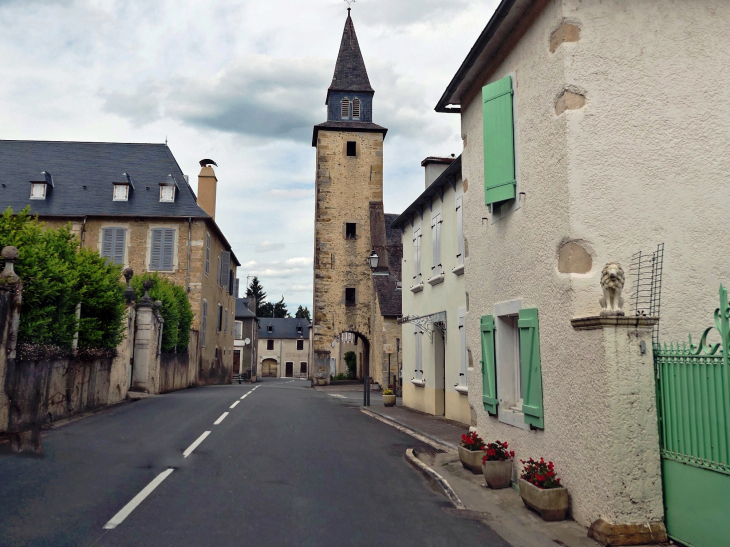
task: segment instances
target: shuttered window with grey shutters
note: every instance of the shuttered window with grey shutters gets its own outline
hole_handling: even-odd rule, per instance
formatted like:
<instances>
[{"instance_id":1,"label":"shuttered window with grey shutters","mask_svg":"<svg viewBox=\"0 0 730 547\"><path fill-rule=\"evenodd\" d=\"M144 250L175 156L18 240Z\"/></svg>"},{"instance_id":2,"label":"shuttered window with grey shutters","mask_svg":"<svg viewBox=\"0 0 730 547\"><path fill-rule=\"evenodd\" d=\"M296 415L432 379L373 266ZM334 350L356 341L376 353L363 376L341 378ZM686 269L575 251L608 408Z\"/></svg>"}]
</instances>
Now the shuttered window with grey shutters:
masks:
<instances>
[{"instance_id":1,"label":"shuttered window with grey shutters","mask_svg":"<svg viewBox=\"0 0 730 547\"><path fill-rule=\"evenodd\" d=\"M126 228L104 228L102 235L101 256L107 258L115 264L124 264L124 255L126 239Z\"/></svg>"},{"instance_id":2,"label":"shuttered window with grey shutters","mask_svg":"<svg viewBox=\"0 0 730 547\"><path fill-rule=\"evenodd\" d=\"M167 229L161 228L152 230L149 271L172 271L174 263L174 246L176 231L175 229Z\"/></svg>"},{"instance_id":3,"label":"shuttered window with grey shutters","mask_svg":"<svg viewBox=\"0 0 730 547\"><path fill-rule=\"evenodd\" d=\"M227 289L228 291L229 284L230 256L230 252L222 251L221 254L221 269L220 280L219 285Z\"/></svg>"},{"instance_id":4,"label":"shuttered window with grey shutters","mask_svg":"<svg viewBox=\"0 0 730 547\"><path fill-rule=\"evenodd\" d=\"M207 301L203 300L202 322L201 331L202 331L201 336L201 347L206 347L206 341L207 319Z\"/></svg>"}]
</instances>

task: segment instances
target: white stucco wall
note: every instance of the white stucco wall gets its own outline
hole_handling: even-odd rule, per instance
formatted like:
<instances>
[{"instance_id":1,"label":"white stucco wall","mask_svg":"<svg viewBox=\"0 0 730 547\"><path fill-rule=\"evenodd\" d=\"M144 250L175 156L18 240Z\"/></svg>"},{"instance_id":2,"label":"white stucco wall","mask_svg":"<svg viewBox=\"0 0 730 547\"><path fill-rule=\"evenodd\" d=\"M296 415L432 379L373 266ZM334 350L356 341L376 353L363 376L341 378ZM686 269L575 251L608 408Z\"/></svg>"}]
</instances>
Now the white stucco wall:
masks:
<instances>
[{"instance_id":1,"label":"white stucco wall","mask_svg":"<svg viewBox=\"0 0 730 547\"><path fill-rule=\"evenodd\" d=\"M458 233L456 209L456 197L463 194L463 183L459 177L454 190L449 186L444 187L443 204L437 195L432 199L432 211L425 205L423 211L421 247L421 259L423 291L412 293L414 269L413 228L410 223L406 223L403 239L403 316L422 316L445 311L447 318L447 331L444 343L445 393L440 379L436 378L436 352L440 350L440 333L436 330L433 339L424 333L422 342L423 356L422 368L426 386L416 386L410 380L415 377L415 345L414 324L408 323L402 324L403 356L403 405L432 414L444 415L446 418L470 424L470 412L467 395L458 393L454 386L460 384L461 365L458 320L458 309L466 307L464 275L456 275L453 271L457 266ZM441 262L444 274L444 282L432 286L428 281L431 276L433 251L431 221L432 215L437 212L442 214L441 251Z\"/></svg>"},{"instance_id":2,"label":"white stucco wall","mask_svg":"<svg viewBox=\"0 0 730 547\"><path fill-rule=\"evenodd\" d=\"M606 504L622 486L599 478L619 474L609 433L617 422L610 419L609 397L616 390L606 365L606 348L599 331L573 331L569 319L599 313L600 271L605 262L618 261L628 270L630 256L638 250L652 251L660 241L666 244L662 293L662 340L681 339L710 325L720 282L730 283L730 266L719 251L729 239L722 220L723 205L730 202L728 136L730 132L730 99L726 90L730 79L724 66L730 55L730 44L721 37L730 35L730 3L718 1L674 2L667 0L624 2L617 0L551 1L497 70L476 85L469 103L462 105L462 133L466 138L462 170L469 189L464 198L464 230L468 245L466 272L468 345L473 356L469 377L469 399L477 414L480 435L510 441L519 458L542 456L553 460L571 493L574 518L585 525L601 517L613 522L662 518L661 496L655 485L645 484L648 494L628 509ZM494 313L494 304L514 300L539 310L545 421L545 431L529 431L502 423L484 412L481 400L480 316ZM497 222L482 221L489 216L484 200L481 86L510 74L514 75L519 209ZM557 255L562 242L578 239L593 257L593 267L587 274L562 274L557 271ZM550 54L549 37L565 18L581 28L580 41L563 44ZM555 115L555 103L566 87L586 94L586 106ZM653 468L657 454L655 437L647 435L646 451L625 459L623 473L636 464ZM653 401L646 400L638 413L655 413ZM624 296L631 294L632 283L628 276Z\"/></svg>"}]
</instances>

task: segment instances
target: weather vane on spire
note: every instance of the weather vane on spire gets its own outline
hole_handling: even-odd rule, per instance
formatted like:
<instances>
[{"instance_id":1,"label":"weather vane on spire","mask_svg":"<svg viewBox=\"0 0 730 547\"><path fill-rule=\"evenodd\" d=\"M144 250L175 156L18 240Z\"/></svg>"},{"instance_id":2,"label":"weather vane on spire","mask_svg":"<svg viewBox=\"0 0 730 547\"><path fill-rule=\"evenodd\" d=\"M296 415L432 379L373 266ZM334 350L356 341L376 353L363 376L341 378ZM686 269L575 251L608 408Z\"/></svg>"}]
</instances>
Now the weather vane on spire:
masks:
<instances>
[{"instance_id":1,"label":"weather vane on spire","mask_svg":"<svg viewBox=\"0 0 730 547\"><path fill-rule=\"evenodd\" d=\"M345 1L348 5L348 13L351 9L351 5L357 0L345 0Z\"/></svg>"}]
</instances>

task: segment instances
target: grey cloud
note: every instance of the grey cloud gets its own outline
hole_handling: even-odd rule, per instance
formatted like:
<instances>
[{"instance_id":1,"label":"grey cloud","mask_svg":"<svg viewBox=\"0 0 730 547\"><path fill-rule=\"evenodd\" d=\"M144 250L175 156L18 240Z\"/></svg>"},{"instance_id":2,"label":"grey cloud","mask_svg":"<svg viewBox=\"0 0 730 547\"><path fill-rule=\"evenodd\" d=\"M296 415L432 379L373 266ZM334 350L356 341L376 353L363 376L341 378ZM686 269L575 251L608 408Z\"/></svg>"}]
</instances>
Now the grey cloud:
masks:
<instances>
[{"instance_id":1,"label":"grey cloud","mask_svg":"<svg viewBox=\"0 0 730 547\"><path fill-rule=\"evenodd\" d=\"M405 26L425 20L433 20L439 17L452 17L457 12L469 4L469 0L369 0L366 8L358 9L357 3L353 7L353 19L362 21L366 23L381 24L388 26Z\"/></svg>"}]
</instances>

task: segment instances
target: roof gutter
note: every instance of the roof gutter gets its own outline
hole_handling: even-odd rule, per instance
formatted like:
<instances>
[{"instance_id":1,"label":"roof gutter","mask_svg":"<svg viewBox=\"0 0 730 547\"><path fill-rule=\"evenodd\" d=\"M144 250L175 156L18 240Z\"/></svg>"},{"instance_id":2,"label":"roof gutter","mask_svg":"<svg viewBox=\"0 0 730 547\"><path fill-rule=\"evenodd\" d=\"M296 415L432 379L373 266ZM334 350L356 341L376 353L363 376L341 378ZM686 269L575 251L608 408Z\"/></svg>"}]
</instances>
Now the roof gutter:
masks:
<instances>
[{"instance_id":1,"label":"roof gutter","mask_svg":"<svg viewBox=\"0 0 730 547\"><path fill-rule=\"evenodd\" d=\"M446 113L461 113L461 107L449 107L450 104L454 104L453 99L454 94L478 59L484 49L497 31L517 0L502 0L489 21L453 78L435 107L435 112Z\"/></svg>"}]
</instances>

